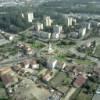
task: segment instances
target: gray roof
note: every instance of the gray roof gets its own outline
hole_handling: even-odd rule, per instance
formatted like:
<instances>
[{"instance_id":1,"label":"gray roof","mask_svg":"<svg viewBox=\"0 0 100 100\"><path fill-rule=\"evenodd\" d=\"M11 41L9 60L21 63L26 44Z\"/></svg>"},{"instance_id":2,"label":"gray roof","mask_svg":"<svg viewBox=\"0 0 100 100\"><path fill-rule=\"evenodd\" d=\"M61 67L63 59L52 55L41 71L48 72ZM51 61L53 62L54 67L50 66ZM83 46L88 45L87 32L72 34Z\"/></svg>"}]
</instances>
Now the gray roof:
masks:
<instances>
[{"instance_id":1,"label":"gray roof","mask_svg":"<svg viewBox=\"0 0 100 100\"><path fill-rule=\"evenodd\" d=\"M42 38L46 39L44 38L48 39L49 38L49 34L50 34L52 33L41 31L39 32L33 32L33 36L34 35L38 37Z\"/></svg>"},{"instance_id":2,"label":"gray roof","mask_svg":"<svg viewBox=\"0 0 100 100\"><path fill-rule=\"evenodd\" d=\"M96 94L94 96L92 100L100 100L100 84L96 91Z\"/></svg>"}]
</instances>

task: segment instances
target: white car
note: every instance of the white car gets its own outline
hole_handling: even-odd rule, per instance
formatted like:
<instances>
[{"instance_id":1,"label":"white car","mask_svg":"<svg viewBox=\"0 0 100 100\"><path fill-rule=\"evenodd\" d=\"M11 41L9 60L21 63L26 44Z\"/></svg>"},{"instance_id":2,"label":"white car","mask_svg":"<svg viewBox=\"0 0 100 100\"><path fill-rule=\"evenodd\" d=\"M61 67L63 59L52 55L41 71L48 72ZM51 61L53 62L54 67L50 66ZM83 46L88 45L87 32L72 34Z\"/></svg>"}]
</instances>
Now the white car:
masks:
<instances>
[{"instance_id":1,"label":"white car","mask_svg":"<svg viewBox=\"0 0 100 100\"><path fill-rule=\"evenodd\" d=\"M98 90L97 88L96 94L100 94L100 87Z\"/></svg>"}]
</instances>

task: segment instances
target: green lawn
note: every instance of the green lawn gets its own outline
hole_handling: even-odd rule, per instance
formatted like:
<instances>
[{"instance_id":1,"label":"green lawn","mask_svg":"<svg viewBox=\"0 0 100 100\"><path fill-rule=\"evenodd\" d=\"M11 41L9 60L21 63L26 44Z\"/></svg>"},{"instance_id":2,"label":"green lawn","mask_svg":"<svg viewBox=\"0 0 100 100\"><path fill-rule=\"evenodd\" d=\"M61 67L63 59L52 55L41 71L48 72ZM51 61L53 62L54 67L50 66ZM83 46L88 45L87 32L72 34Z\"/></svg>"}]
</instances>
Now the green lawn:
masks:
<instances>
[{"instance_id":1,"label":"green lawn","mask_svg":"<svg viewBox=\"0 0 100 100\"><path fill-rule=\"evenodd\" d=\"M6 92L4 88L0 88L0 98L7 98Z\"/></svg>"},{"instance_id":2,"label":"green lawn","mask_svg":"<svg viewBox=\"0 0 100 100\"><path fill-rule=\"evenodd\" d=\"M68 57L64 54L58 54L55 58L60 61L65 61L67 58Z\"/></svg>"},{"instance_id":3,"label":"green lawn","mask_svg":"<svg viewBox=\"0 0 100 100\"><path fill-rule=\"evenodd\" d=\"M7 100L8 98L8 97L5 90L3 83L0 81L0 100Z\"/></svg>"},{"instance_id":4,"label":"green lawn","mask_svg":"<svg viewBox=\"0 0 100 100\"><path fill-rule=\"evenodd\" d=\"M95 64L93 62L87 59L86 60L76 59L75 58L75 62L79 64L86 65L90 65Z\"/></svg>"},{"instance_id":5,"label":"green lawn","mask_svg":"<svg viewBox=\"0 0 100 100\"><path fill-rule=\"evenodd\" d=\"M84 93L83 92L81 88L78 88L75 93L71 96L70 100L92 100L92 96L88 95Z\"/></svg>"},{"instance_id":6,"label":"green lawn","mask_svg":"<svg viewBox=\"0 0 100 100\"><path fill-rule=\"evenodd\" d=\"M66 84L68 80L69 82L69 79L65 73L63 72L58 72L56 76L51 80L51 84L54 86L60 85L64 82L66 82Z\"/></svg>"},{"instance_id":7,"label":"green lawn","mask_svg":"<svg viewBox=\"0 0 100 100\"><path fill-rule=\"evenodd\" d=\"M0 88L3 88L4 86L2 82L0 80Z\"/></svg>"},{"instance_id":8,"label":"green lawn","mask_svg":"<svg viewBox=\"0 0 100 100\"><path fill-rule=\"evenodd\" d=\"M100 45L98 45L95 52L94 56L99 57L100 59Z\"/></svg>"},{"instance_id":9,"label":"green lawn","mask_svg":"<svg viewBox=\"0 0 100 100\"><path fill-rule=\"evenodd\" d=\"M44 44L38 42L34 42L32 45L32 48L42 48L46 45L42 45Z\"/></svg>"},{"instance_id":10,"label":"green lawn","mask_svg":"<svg viewBox=\"0 0 100 100\"><path fill-rule=\"evenodd\" d=\"M92 100L92 97L82 92L81 91L77 98L77 100Z\"/></svg>"},{"instance_id":11,"label":"green lawn","mask_svg":"<svg viewBox=\"0 0 100 100\"><path fill-rule=\"evenodd\" d=\"M56 76L50 81L51 86L52 86L59 90L63 92L66 92L68 88L69 83L70 85L71 79L63 72L58 72Z\"/></svg>"}]
</instances>

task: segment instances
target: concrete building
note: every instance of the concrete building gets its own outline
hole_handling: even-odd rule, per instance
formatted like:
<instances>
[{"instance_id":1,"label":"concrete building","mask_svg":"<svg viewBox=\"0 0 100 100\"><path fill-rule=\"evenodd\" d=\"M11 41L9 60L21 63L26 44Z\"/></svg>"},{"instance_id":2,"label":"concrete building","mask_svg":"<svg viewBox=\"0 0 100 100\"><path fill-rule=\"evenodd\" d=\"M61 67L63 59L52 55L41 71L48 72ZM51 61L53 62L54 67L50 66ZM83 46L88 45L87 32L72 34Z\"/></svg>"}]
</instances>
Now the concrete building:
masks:
<instances>
[{"instance_id":1,"label":"concrete building","mask_svg":"<svg viewBox=\"0 0 100 100\"><path fill-rule=\"evenodd\" d=\"M44 19L44 23L46 27L50 27L52 25L53 21L50 17L51 16L45 16Z\"/></svg>"},{"instance_id":2,"label":"concrete building","mask_svg":"<svg viewBox=\"0 0 100 100\"><path fill-rule=\"evenodd\" d=\"M62 31L62 26L58 25L54 25L53 27L53 31L52 38L55 39L59 39L60 37L60 35Z\"/></svg>"},{"instance_id":3,"label":"concrete building","mask_svg":"<svg viewBox=\"0 0 100 100\"><path fill-rule=\"evenodd\" d=\"M67 20L67 24L68 26L72 26L73 18L72 17L68 17Z\"/></svg>"},{"instance_id":4,"label":"concrete building","mask_svg":"<svg viewBox=\"0 0 100 100\"><path fill-rule=\"evenodd\" d=\"M58 39L56 40L60 39L60 34L56 33L53 33L52 35L52 39Z\"/></svg>"},{"instance_id":5,"label":"concrete building","mask_svg":"<svg viewBox=\"0 0 100 100\"><path fill-rule=\"evenodd\" d=\"M26 46L25 49L26 49L26 53L29 55L32 55L33 53L33 51L31 47L30 46Z\"/></svg>"},{"instance_id":6,"label":"concrete building","mask_svg":"<svg viewBox=\"0 0 100 100\"><path fill-rule=\"evenodd\" d=\"M51 33L47 32L40 31L38 32L34 32L33 35L34 36L40 39L44 39L42 40L46 39L50 39L51 37Z\"/></svg>"},{"instance_id":7,"label":"concrete building","mask_svg":"<svg viewBox=\"0 0 100 100\"><path fill-rule=\"evenodd\" d=\"M54 25L53 28L53 33L58 33L59 35L62 31L62 26L58 25Z\"/></svg>"},{"instance_id":8,"label":"concrete building","mask_svg":"<svg viewBox=\"0 0 100 100\"><path fill-rule=\"evenodd\" d=\"M76 25L77 21L74 17L73 20L73 24Z\"/></svg>"},{"instance_id":9,"label":"concrete building","mask_svg":"<svg viewBox=\"0 0 100 100\"><path fill-rule=\"evenodd\" d=\"M26 61L22 62L24 68L26 68L26 69L30 67L30 61L28 60L24 60Z\"/></svg>"},{"instance_id":10,"label":"concrete building","mask_svg":"<svg viewBox=\"0 0 100 100\"><path fill-rule=\"evenodd\" d=\"M31 66L33 70L35 69L39 69L39 65L35 59L34 58L31 62Z\"/></svg>"},{"instance_id":11,"label":"concrete building","mask_svg":"<svg viewBox=\"0 0 100 100\"><path fill-rule=\"evenodd\" d=\"M0 76L3 83L6 88L8 88L12 86L13 85L18 82L18 79L16 75L10 67L6 68L5 68L0 71Z\"/></svg>"},{"instance_id":12,"label":"concrete building","mask_svg":"<svg viewBox=\"0 0 100 100\"><path fill-rule=\"evenodd\" d=\"M12 35L10 35L9 38L10 41L14 40L14 36Z\"/></svg>"},{"instance_id":13,"label":"concrete building","mask_svg":"<svg viewBox=\"0 0 100 100\"><path fill-rule=\"evenodd\" d=\"M58 61L55 59L48 59L47 62L47 67L51 69L55 69L53 68L57 67L57 65Z\"/></svg>"},{"instance_id":14,"label":"concrete building","mask_svg":"<svg viewBox=\"0 0 100 100\"><path fill-rule=\"evenodd\" d=\"M43 24L41 23L36 23L35 28L36 32L37 31L43 30Z\"/></svg>"},{"instance_id":15,"label":"concrete building","mask_svg":"<svg viewBox=\"0 0 100 100\"><path fill-rule=\"evenodd\" d=\"M87 27L85 28L89 30L91 29L91 22L83 22L81 26L83 27Z\"/></svg>"},{"instance_id":16,"label":"concrete building","mask_svg":"<svg viewBox=\"0 0 100 100\"><path fill-rule=\"evenodd\" d=\"M88 23L87 29L90 30L91 28L91 23Z\"/></svg>"},{"instance_id":17,"label":"concrete building","mask_svg":"<svg viewBox=\"0 0 100 100\"><path fill-rule=\"evenodd\" d=\"M78 75L73 83L74 86L78 88L84 85L86 81L86 78L82 75Z\"/></svg>"},{"instance_id":18,"label":"concrete building","mask_svg":"<svg viewBox=\"0 0 100 100\"><path fill-rule=\"evenodd\" d=\"M68 16L67 19L67 26L70 27L68 26L76 25L77 21L76 18L72 17L73 16Z\"/></svg>"},{"instance_id":19,"label":"concrete building","mask_svg":"<svg viewBox=\"0 0 100 100\"><path fill-rule=\"evenodd\" d=\"M79 37L79 33L77 32L70 32L69 35L70 38L78 38Z\"/></svg>"},{"instance_id":20,"label":"concrete building","mask_svg":"<svg viewBox=\"0 0 100 100\"><path fill-rule=\"evenodd\" d=\"M53 78L53 72L51 71L47 71L43 77L43 80L48 82L49 81Z\"/></svg>"},{"instance_id":21,"label":"concrete building","mask_svg":"<svg viewBox=\"0 0 100 100\"><path fill-rule=\"evenodd\" d=\"M33 12L30 12L26 15L28 15L28 22L32 23L32 22L34 18Z\"/></svg>"},{"instance_id":22,"label":"concrete building","mask_svg":"<svg viewBox=\"0 0 100 100\"><path fill-rule=\"evenodd\" d=\"M82 28L79 30L79 32L82 38L83 37L86 35L86 31L87 31L86 27Z\"/></svg>"}]
</instances>

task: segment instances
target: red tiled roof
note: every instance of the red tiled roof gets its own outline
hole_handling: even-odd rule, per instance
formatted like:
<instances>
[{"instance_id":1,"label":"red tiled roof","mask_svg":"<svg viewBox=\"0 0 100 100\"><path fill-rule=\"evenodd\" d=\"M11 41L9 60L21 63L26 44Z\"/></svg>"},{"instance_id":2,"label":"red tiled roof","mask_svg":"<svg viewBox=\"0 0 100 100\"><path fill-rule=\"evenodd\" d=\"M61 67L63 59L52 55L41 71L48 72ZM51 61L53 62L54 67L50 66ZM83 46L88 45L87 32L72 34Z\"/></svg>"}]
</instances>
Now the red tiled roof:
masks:
<instances>
[{"instance_id":1,"label":"red tiled roof","mask_svg":"<svg viewBox=\"0 0 100 100\"><path fill-rule=\"evenodd\" d=\"M86 82L86 77L85 79L82 75L78 75L80 76L77 76L76 80L74 81L74 85L75 84L80 87Z\"/></svg>"},{"instance_id":2,"label":"red tiled roof","mask_svg":"<svg viewBox=\"0 0 100 100\"><path fill-rule=\"evenodd\" d=\"M8 74L4 74L0 76L2 77L1 78L5 86L6 86L12 83L13 81L14 83L14 80L12 76Z\"/></svg>"}]
</instances>

